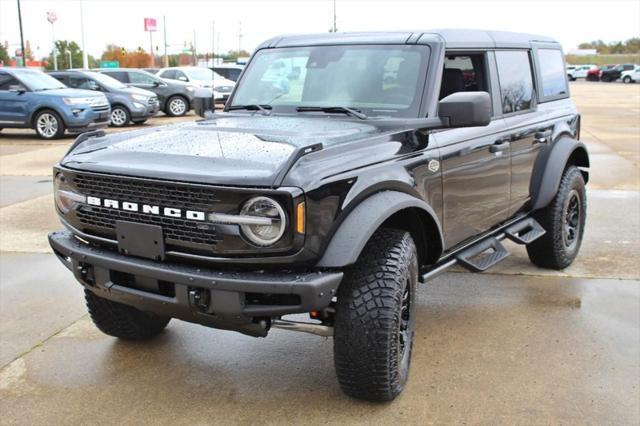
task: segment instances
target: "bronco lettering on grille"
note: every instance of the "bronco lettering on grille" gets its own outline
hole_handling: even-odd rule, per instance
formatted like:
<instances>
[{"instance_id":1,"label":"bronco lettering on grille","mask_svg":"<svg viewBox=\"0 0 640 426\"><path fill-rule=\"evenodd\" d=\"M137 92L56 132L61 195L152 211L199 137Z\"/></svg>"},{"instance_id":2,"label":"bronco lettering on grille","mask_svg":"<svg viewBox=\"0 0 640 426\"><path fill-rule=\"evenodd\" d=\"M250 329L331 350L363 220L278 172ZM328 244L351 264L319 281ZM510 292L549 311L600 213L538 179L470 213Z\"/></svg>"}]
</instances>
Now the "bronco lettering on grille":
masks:
<instances>
[{"instance_id":1,"label":"bronco lettering on grille","mask_svg":"<svg viewBox=\"0 0 640 426\"><path fill-rule=\"evenodd\" d=\"M110 199L102 199L98 197L88 196L87 199L87 204L91 205L127 211L134 212L141 212L147 214L158 215L175 218L184 218L189 220L204 221L206 220L206 213L201 211L188 210L184 210L177 208L167 207L163 207L155 205L141 204L135 202L121 201Z\"/></svg>"}]
</instances>

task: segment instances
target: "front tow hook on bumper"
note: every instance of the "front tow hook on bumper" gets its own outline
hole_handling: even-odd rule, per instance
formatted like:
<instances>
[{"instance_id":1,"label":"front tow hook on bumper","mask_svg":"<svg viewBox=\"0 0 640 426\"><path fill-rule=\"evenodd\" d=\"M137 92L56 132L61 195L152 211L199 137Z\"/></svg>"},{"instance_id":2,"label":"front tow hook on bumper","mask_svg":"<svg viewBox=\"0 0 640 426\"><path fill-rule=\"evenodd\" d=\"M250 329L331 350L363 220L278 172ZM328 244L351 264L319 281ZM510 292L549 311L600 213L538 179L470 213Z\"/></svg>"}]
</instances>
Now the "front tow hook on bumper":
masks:
<instances>
[{"instance_id":1,"label":"front tow hook on bumper","mask_svg":"<svg viewBox=\"0 0 640 426\"><path fill-rule=\"evenodd\" d=\"M326 325L315 324L278 319L271 321L271 327L276 328L307 333L317 335L324 337L330 337L334 336L333 327L325 326Z\"/></svg>"}]
</instances>

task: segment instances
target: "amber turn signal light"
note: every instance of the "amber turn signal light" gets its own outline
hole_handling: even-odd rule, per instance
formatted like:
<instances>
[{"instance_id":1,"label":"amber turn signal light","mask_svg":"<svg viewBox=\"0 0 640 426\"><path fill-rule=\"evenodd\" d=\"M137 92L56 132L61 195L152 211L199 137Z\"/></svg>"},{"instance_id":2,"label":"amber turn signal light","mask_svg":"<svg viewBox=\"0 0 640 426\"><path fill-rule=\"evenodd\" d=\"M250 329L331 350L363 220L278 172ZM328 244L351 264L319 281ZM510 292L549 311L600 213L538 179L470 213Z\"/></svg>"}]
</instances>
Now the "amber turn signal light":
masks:
<instances>
[{"instance_id":1,"label":"amber turn signal light","mask_svg":"<svg viewBox=\"0 0 640 426\"><path fill-rule=\"evenodd\" d=\"M305 230L305 201L301 202L297 205L296 214L296 231L297 233L304 234Z\"/></svg>"}]
</instances>

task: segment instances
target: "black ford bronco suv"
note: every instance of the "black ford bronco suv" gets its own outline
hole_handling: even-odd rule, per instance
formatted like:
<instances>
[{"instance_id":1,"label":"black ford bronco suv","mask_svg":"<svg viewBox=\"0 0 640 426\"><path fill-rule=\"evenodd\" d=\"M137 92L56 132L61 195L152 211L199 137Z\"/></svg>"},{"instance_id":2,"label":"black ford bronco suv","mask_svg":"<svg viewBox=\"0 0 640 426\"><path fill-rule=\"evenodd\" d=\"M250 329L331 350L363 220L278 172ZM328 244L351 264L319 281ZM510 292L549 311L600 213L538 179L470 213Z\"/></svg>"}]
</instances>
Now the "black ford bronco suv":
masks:
<instances>
[{"instance_id":1,"label":"black ford bronco suv","mask_svg":"<svg viewBox=\"0 0 640 426\"><path fill-rule=\"evenodd\" d=\"M263 337L274 327L333 337L335 366L340 387L350 396L371 400L392 400L407 383L414 336L417 286L456 264L479 273L508 256L503 240L525 245L530 259L539 267L561 269L570 265L579 251L585 225L588 155L580 137L580 116L570 98L561 46L547 37L498 32L445 30L441 31L304 35L276 37L258 46L223 112L212 112L201 98L198 109L204 120L105 136L101 131L81 135L54 170L56 209L66 229L48 236L54 252L83 286L91 318L102 332L125 339L147 339L159 334L172 318Z\"/></svg>"}]
</instances>

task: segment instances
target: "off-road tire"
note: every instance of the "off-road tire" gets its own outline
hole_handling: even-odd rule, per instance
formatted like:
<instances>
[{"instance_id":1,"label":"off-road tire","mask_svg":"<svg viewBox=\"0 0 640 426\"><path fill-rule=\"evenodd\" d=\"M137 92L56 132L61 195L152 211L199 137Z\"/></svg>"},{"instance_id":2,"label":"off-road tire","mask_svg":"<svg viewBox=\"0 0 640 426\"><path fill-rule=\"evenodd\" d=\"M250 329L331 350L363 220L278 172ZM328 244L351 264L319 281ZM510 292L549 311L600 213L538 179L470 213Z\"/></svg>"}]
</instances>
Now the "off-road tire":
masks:
<instances>
[{"instance_id":1,"label":"off-road tire","mask_svg":"<svg viewBox=\"0 0 640 426\"><path fill-rule=\"evenodd\" d=\"M85 290L85 299L89 314L93 322L99 330L108 335L128 340L145 340L157 336L166 326L171 318L159 316L151 313L144 312L130 306L105 299L98 296L89 290Z\"/></svg>"},{"instance_id":2,"label":"off-road tire","mask_svg":"<svg viewBox=\"0 0 640 426\"><path fill-rule=\"evenodd\" d=\"M548 206L534 213L534 217L542 226L546 230L546 234L533 242L526 247L530 261L540 267L558 270L563 269L571 265L579 252L584 232L586 216L586 193L584 179L579 169L574 166L568 166L564 171L558 190L554 198ZM567 212L568 204L572 202L573 196L577 200L579 209L577 220L572 221L577 224L577 229L574 233L574 244L568 245L566 241L566 233L563 229L567 224Z\"/></svg>"},{"instance_id":3,"label":"off-road tire","mask_svg":"<svg viewBox=\"0 0 640 426\"><path fill-rule=\"evenodd\" d=\"M418 266L416 245L408 232L394 229L380 229L371 238L363 250L356 264L347 270L337 296L334 336L334 359L337 378L344 393L355 398L373 401L391 401L403 390L408 378L415 323L415 293L418 276Z\"/></svg>"}]
</instances>

